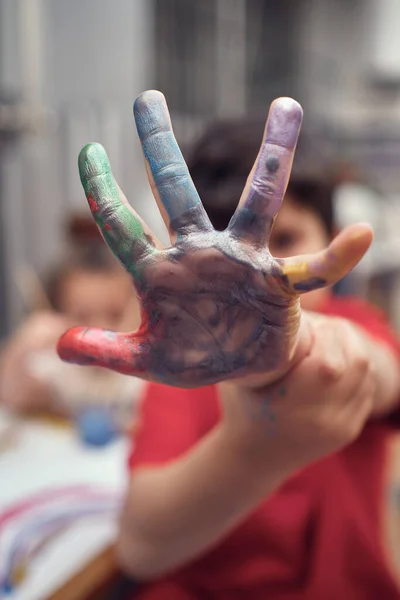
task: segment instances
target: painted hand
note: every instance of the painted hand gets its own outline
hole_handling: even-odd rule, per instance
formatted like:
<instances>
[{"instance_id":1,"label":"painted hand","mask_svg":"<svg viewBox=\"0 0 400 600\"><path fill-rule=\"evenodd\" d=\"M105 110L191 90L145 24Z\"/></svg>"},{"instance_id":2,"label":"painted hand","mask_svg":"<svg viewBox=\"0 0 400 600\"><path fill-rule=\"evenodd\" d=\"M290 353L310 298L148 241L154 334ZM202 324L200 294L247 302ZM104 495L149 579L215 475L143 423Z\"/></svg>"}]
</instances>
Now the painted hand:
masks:
<instances>
[{"instance_id":1,"label":"painted hand","mask_svg":"<svg viewBox=\"0 0 400 600\"><path fill-rule=\"evenodd\" d=\"M66 332L59 342L58 350L62 359L81 364L103 366L124 373L180 387L197 387L228 379L277 371L288 362L295 346L300 320L299 294L338 281L359 261L370 244L372 235L368 226L361 225L346 229L323 253L281 260L272 257L268 249L268 241L272 225L284 197L302 119L302 108L293 99L281 98L272 103L261 148L235 213L226 231L218 232L214 230L201 203L173 134L165 100L161 92L149 91L140 96L134 106L136 124L142 144L151 187L171 237L172 246L164 250L127 202L113 177L105 151L99 144L85 146L79 157L80 176L94 217L107 244L132 276L142 307L142 323L136 332L125 334L93 329L75 328Z\"/></svg>"}]
</instances>

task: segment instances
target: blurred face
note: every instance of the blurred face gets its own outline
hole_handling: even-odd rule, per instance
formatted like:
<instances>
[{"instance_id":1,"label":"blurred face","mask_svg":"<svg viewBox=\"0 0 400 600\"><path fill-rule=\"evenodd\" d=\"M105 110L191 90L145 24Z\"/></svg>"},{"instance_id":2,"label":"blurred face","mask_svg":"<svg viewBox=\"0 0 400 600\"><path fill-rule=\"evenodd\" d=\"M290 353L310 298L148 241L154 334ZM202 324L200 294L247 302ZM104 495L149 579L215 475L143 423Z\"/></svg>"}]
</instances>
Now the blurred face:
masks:
<instances>
[{"instance_id":1,"label":"blurred face","mask_svg":"<svg viewBox=\"0 0 400 600\"><path fill-rule=\"evenodd\" d=\"M74 325L82 325L90 327L97 327L121 330L122 321L126 321L122 326L123 330L127 330L126 315L128 310L131 329L136 327L139 314L138 305L130 278L123 271L96 272L76 270L68 275L62 283L60 294L60 309Z\"/></svg>"},{"instance_id":2,"label":"blurred face","mask_svg":"<svg viewBox=\"0 0 400 600\"><path fill-rule=\"evenodd\" d=\"M269 247L272 255L276 257L283 258L290 257L295 255L312 254L324 249L329 244L330 240L322 221L313 211L298 204L287 195L275 222L271 236ZM318 308L330 292L326 289L321 289L301 295L301 307L307 310L318 310Z\"/></svg>"}]
</instances>

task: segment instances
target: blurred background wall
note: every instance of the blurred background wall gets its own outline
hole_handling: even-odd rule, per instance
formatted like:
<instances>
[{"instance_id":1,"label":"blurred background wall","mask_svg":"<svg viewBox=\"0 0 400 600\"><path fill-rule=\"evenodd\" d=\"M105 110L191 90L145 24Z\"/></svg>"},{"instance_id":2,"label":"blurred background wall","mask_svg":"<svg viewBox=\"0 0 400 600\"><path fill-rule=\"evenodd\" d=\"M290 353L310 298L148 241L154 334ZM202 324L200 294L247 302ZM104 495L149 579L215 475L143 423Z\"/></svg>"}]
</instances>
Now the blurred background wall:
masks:
<instances>
[{"instance_id":1,"label":"blurred background wall","mask_svg":"<svg viewBox=\"0 0 400 600\"><path fill-rule=\"evenodd\" d=\"M304 105L307 123L316 125L334 145L343 161L353 161L373 179L394 207L398 205L400 152L400 4L396 0L0 0L0 208L1 212L0 309L0 335L10 330L21 318L23 303L13 277L20 264L29 264L41 273L62 253L62 227L69 210L87 210L76 166L79 149L90 140L105 144L117 178L134 206L164 240L166 236L149 192L132 118L132 101L141 91L155 86L166 94L178 138L185 146L208 120L221 116L239 116L253 112L266 114L272 98L291 94Z\"/></svg>"}]
</instances>

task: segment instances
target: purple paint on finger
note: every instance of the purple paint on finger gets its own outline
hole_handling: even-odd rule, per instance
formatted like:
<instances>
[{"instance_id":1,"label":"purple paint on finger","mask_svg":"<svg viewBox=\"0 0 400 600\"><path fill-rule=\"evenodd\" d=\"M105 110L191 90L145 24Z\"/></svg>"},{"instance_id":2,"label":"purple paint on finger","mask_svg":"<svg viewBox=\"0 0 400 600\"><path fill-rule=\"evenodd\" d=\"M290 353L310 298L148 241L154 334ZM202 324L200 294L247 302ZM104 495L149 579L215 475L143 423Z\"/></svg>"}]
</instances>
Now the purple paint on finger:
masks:
<instances>
[{"instance_id":1,"label":"purple paint on finger","mask_svg":"<svg viewBox=\"0 0 400 600\"><path fill-rule=\"evenodd\" d=\"M265 145L270 144L275 144L283 147L289 150L294 150L298 137L302 120L303 112L299 103L290 98L280 98L272 104L268 121L266 134Z\"/></svg>"},{"instance_id":2,"label":"purple paint on finger","mask_svg":"<svg viewBox=\"0 0 400 600\"><path fill-rule=\"evenodd\" d=\"M289 178L291 166L302 120L302 108L297 102L289 98L281 98L274 102L271 108L268 120L265 137L259 154L254 172L245 201L238 210L246 210L251 211L259 217L264 217L263 222L257 227L250 225L248 229L248 234L256 244L263 244L268 237L272 221L280 208ZM236 224L236 219L231 223L231 227L234 231ZM238 236L243 232L232 231Z\"/></svg>"}]
</instances>

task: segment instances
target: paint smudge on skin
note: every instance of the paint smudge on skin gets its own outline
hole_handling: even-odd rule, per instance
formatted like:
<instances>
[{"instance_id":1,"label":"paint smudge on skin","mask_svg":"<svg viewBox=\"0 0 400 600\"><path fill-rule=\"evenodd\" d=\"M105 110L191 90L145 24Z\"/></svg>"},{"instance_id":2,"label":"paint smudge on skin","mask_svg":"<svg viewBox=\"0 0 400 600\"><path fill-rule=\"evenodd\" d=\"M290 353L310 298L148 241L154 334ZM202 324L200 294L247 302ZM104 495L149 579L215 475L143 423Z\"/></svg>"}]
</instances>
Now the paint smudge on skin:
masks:
<instances>
[{"instance_id":1,"label":"paint smudge on skin","mask_svg":"<svg viewBox=\"0 0 400 600\"><path fill-rule=\"evenodd\" d=\"M287 264L283 261L281 261L283 274L287 276L291 282L294 278L301 279L308 279L310 274L309 263L304 260L291 264Z\"/></svg>"},{"instance_id":2,"label":"paint smudge on skin","mask_svg":"<svg viewBox=\"0 0 400 600\"><path fill-rule=\"evenodd\" d=\"M103 333L106 339L110 341L114 341L117 339L118 335L115 331L105 330L103 330Z\"/></svg>"},{"instance_id":3,"label":"paint smudge on skin","mask_svg":"<svg viewBox=\"0 0 400 600\"><path fill-rule=\"evenodd\" d=\"M98 205L92 196L89 194L87 197L87 198L91 212L93 213L97 212L99 209Z\"/></svg>"},{"instance_id":4,"label":"paint smudge on skin","mask_svg":"<svg viewBox=\"0 0 400 600\"><path fill-rule=\"evenodd\" d=\"M286 264L280 260L282 271L282 275L281 275L283 284L289 289L290 288L296 292L307 292L327 286L328 282L325 278L312 275L317 270L316 265L306 261L297 262L293 264Z\"/></svg>"},{"instance_id":5,"label":"paint smudge on skin","mask_svg":"<svg viewBox=\"0 0 400 600\"><path fill-rule=\"evenodd\" d=\"M267 157L266 162L266 167L269 172L273 174L277 172L279 168L280 164L279 158L277 156L271 155Z\"/></svg>"},{"instance_id":6,"label":"paint smudge on skin","mask_svg":"<svg viewBox=\"0 0 400 600\"><path fill-rule=\"evenodd\" d=\"M193 233L198 233L199 231L208 232L210 229L210 222L207 215L206 215L202 206L196 205L180 215L172 219L169 224L169 229L172 234L176 233L178 238L181 239Z\"/></svg>"},{"instance_id":7,"label":"paint smudge on skin","mask_svg":"<svg viewBox=\"0 0 400 600\"><path fill-rule=\"evenodd\" d=\"M243 208L236 211L228 226L228 230L236 237L242 238L246 235L248 231L252 231L255 239L263 240L265 235L269 232L272 227L273 220L270 216L261 214L249 208Z\"/></svg>"},{"instance_id":8,"label":"paint smudge on skin","mask_svg":"<svg viewBox=\"0 0 400 600\"><path fill-rule=\"evenodd\" d=\"M257 422L263 425L268 435L272 435L274 434L277 421L277 417L271 405L273 402L278 400L286 395L286 387L282 387L277 390L275 390L261 397L257 400L253 400L248 408L248 415L253 422Z\"/></svg>"},{"instance_id":9,"label":"paint smudge on skin","mask_svg":"<svg viewBox=\"0 0 400 600\"><path fill-rule=\"evenodd\" d=\"M313 277L313 278L293 284L293 288L297 291L306 292L325 287L327 285L327 281L325 279L318 277Z\"/></svg>"}]
</instances>

